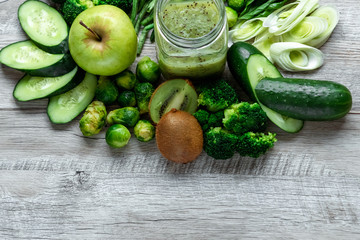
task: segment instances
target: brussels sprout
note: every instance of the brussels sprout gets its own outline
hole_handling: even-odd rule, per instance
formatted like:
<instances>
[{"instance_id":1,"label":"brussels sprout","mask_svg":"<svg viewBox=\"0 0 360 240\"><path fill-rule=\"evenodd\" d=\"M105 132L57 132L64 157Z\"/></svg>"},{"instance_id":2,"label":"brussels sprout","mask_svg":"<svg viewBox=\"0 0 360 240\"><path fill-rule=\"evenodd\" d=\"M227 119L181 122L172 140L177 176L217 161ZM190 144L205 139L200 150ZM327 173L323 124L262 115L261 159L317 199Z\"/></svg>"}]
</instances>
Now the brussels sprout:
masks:
<instances>
[{"instance_id":1,"label":"brussels sprout","mask_svg":"<svg viewBox=\"0 0 360 240\"><path fill-rule=\"evenodd\" d=\"M151 60L149 57L145 56L138 62L136 69L136 75L140 82L146 82L155 83L159 79L161 72L160 74L160 69L158 64Z\"/></svg>"},{"instance_id":2,"label":"brussels sprout","mask_svg":"<svg viewBox=\"0 0 360 240\"><path fill-rule=\"evenodd\" d=\"M84 136L91 136L99 133L105 124L106 122L106 117L107 113L105 105L102 102L98 101L93 101L93 102L89 104L85 111L83 116L80 120L79 122L79 126L81 131Z\"/></svg>"},{"instance_id":3,"label":"brussels sprout","mask_svg":"<svg viewBox=\"0 0 360 240\"><path fill-rule=\"evenodd\" d=\"M226 11L226 14L229 28L233 27L236 23L238 18L238 13L233 9L229 7L225 7Z\"/></svg>"},{"instance_id":4,"label":"brussels sprout","mask_svg":"<svg viewBox=\"0 0 360 240\"><path fill-rule=\"evenodd\" d=\"M129 131L124 125L120 124L115 124L111 126L107 130L105 138L108 145L115 148L120 148L126 146L129 141L131 137L131 135Z\"/></svg>"},{"instance_id":5,"label":"brussels sprout","mask_svg":"<svg viewBox=\"0 0 360 240\"><path fill-rule=\"evenodd\" d=\"M113 81L108 77L104 76L100 76L98 81L95 93L95 98L100 101L102 101L105 105L109 105L115 102L117 99L119 93L117 88Z\"/></svg>"},{"instance_id":6,"label":"brussels sprout","mask_svg":"<svg viewBox=\"0 0 360 240\"><path fill-rule=\"evenodd\" d=\"M126 70L114 76L113 77L118 87L121 88L129 90L133 89L137 81L135 74L129 70Z\"/></svg>"},{"instance_id":7,"label":"brussels sprout","mask_svg":"<svg viewBox=\"0 0 360 240\"><path fill-rule=\"evenodd\" d=\"M135 125L134 129L134 133L136 137L139 141L146 142L147 142L153 139L155 135L155 128L151 123L150 121L146 120L139 120L137 124Z\"/></svg>"},{"instance_id":8,"label":"brussels sprout","mask_svg":"<svg viewBox=\"0 0 360 240\"><path fill-rule=\"evenodd\" d=\"M122 124L126 126L127 127L134 127L137 122L139 121L140 117L139 110L138 112L137 108L131 107L126 107L117 109L114 110L109 112L106 120L108 125L118 124Z\"/></svg>"},{"instance_id":9,"label":"brussels sprout","mask_svg":"<svg viewBox=\"0 0 360 240\"><path fill-rule=\"evenodd\" d=\"M235 11L239 12L243 8L245 4L245 0L228 0L228 6L235 10Z\"/></svg>"},{"instance_id":10,"label":"brussels sprout","mask_svg":"<svg viewBox=\"0 0 360 240\"><path fill-rule=\"evenodd\" d=\"M145 82L147 83L140 83L136 84L134 90L136 98L137 104L140 114L146 113L149 112L149 104L152 94L155 90L151 83Z\"/></svg>"},{"instance_id":11,"label":"brussels sprout","mask_svg":"<svg viewBox=\"0 0 360 240\"><path fill-rule=\"evenodd\" d=\"M122 92L121 92L118 97L118 102L121 107L134 107L136 106L136 102L135 93L133 91L129 91L127 90Z\"/></svg>"}]
</instances>

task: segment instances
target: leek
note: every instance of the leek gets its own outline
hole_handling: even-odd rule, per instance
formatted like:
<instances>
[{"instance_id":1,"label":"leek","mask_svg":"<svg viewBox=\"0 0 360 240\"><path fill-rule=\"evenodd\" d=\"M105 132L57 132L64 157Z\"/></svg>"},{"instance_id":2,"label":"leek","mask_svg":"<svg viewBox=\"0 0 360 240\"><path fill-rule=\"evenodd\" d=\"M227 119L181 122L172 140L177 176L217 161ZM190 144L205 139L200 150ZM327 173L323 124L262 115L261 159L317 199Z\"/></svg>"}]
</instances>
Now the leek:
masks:
<instances>
[{"instance_id":1,"label":"leek","mask_svg":"<svg viewBox=\"0 0 360 240\"><path fill-rule=\"evenodd\" d=\"M289 31L299 24L307 15L315 10L318 6L318 0L298 0L298 1L288 4L278 9L268 16L264 21L263 27L268 27L269 32L276 35L280 35L285 33Z\"/></svg>"},{"instance_id":2,"label":"leek","mask_svg":"<svg viewBox=\"0 0 360 240\"><path fill-rule=\"evenodd\" d=\"M271 45L270 50L270 55L272 59L278 66L284 70L294 72L302 71L313 70L322 66L323 62L323 55L321 51L313 47L305 45L300 43L292 42L279 42Z\"/></svg>"},{"instance_id":3,"label":"leek","mask_svg":"<svg viewBox=\"0 0 360 240\"><path fill-rule=\"evenodd\" d=\"M304 43L308 42L317 37L325 31L328 27L328 22L323 18L321 17L309 16L303 19L298 25L289 31L282 35L281 34L282 41L287 42L293 42Z\"/></svg>"},{"instance_id":4,"label":"leek","mask_svg":"<svg viewBox=\"0 0 360 240\"><path fill-rule=\"evenodd\" d=\"M322 6L312 13L310 16L319 17L324 19L327 21L328 25L327 29L322 33L313 39L307 42L306 44L314 47L319 48L327 41L337 24L339 20L339 15L338 11L334 8L329 6Z\"/></svg>"},{"instance_id":5,"label":"leek","mask_svg":"<svg viewBox=\"0 0 360 240\"><path fill-rule=\"evenodd\" d=\"M253 45L254 46L259 50L272 62L274 62L273 61L270 54L270 48L272 44L280 41L280 36L278 36L271 34L267 31L266 31L261 34L255 37L255 39Z\"/></svg>"},{"instance_id":6,"label":"leek","mask_svg":"<svg viewBox=\"0 0 360 240\"><path fill-rule=\"evenodd\" d=\"M245 20L240 20L229 32L229 36L232 41L232 42L245 41L252 39L266 29L263 26L263 20L266 18L255 18L249 20L243 21Z\"/></svg>"}]
</instances>

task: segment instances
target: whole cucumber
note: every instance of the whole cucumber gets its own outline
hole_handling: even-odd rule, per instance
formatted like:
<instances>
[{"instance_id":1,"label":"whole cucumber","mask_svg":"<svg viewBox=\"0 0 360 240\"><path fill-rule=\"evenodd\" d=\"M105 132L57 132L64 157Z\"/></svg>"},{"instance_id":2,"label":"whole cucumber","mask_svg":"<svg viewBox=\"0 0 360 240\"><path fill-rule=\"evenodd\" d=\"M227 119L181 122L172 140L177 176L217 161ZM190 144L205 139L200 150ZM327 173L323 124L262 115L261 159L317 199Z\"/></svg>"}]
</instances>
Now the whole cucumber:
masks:
<instances>
[{"instance_id":1,"label":"whole cucumber","mask_svg":"<svg viewBox=\"0 0 360 240\"><path fill-rule=\"evenodd\" d=\"M281 114L297 119L313 121L322 121L339 119L347 114L350 110L352 106L352 97L350 91L343 85L335 82L329 81L289 78L263 78L256 86L255 91L259 101L269 108Z\"/></svg>"}]
</instances>

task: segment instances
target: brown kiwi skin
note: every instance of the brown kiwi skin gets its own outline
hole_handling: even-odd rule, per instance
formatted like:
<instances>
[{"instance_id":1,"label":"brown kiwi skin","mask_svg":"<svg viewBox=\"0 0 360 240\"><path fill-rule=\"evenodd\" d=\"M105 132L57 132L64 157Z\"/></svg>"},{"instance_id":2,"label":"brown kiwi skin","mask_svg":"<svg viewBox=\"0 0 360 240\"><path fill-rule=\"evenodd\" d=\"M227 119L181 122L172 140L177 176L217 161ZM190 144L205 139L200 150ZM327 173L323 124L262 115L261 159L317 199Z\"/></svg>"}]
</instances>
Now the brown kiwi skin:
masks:
<instances>
[{"instance_id":1,"label":"brown kiwi skin","mask_svg":"<svg viewBox=\"0 0 360 240\"><path fill-rule=\"evenodd\" d=\"M166 158L171 161L179 163L188 163L193 161L201 154L203 147L203 133L202 129L200 125L194 116L189 113L173 108L167 113L162 116L156 128L156 138L157 146L161 154Z\"/></svg>"},{"instance_id":2,"label":"brown kiwi skin","mask_svg":"<svg viewBox=\"0 0 360 240\"><path fill-rule=\"evenodd\" d=\"M170 79L172 80L168 80L164 82L157 86L157 87L154 92L153 92L149 102L148 108L149 110L149 115L151 119L151 112L150 112L152 100L158 90L158 88L159 90L161 86L167 83L169 82L167 81L177 80L179 79ZM193 84L190 80L186 79L182 79L185 80L192 88L196 89L195 88Z\"/></svg>"}]
</instances>

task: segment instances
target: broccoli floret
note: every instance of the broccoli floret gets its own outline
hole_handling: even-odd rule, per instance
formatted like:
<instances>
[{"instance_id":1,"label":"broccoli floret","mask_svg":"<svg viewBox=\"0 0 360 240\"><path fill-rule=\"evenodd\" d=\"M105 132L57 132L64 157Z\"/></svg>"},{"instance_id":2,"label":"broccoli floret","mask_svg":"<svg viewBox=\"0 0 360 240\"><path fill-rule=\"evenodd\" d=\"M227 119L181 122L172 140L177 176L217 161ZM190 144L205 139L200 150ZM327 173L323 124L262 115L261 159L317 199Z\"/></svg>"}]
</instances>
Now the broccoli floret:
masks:
<instances>
[{"instance_id":1,"label":"broccoli floret","mask_svg":"<svg viewBox=\"0 0 360 240\"><path fill-rule=\"evenodd\" d=\"M199 110L193 114L198 121L204 131L205 131L212 127L222 127L222 119L224 118L224 114L223 111L219 111L214 113L210 113L207 111L203 109L201 109Z\"/></svg>"},{"instance_id":2,"label":"broccoli floret","mask_svg":"<svg viewBox=\"0 0 360 240\"><path fill-rule=\"evenodd\" d=\"M70 25L71 25L76 17L83 11L89 8L93 7L97 4L98 0L66 0L63 5L61 10L63 14L63 16L66 22Z\"/></svg>"},{"instance_id":3,"label":"broccoli floret","mask_svg":"<svg viewBox=\"0 0 360 240\"><path fill-rule=\"evenodd\" d=\"M239 135L248 132L260 132L265 130L267 125L267 118L266 114L262 109L258 103L251 104L247 102L243 102L231 105L230 108L224 110L224 117L223 121L224 127L228 130L233 132Z\"/></svg>"},{"instance_id":4,"label":"broccoli floret","mask_svg":"<svg viewBox=\"0 0 360 240\"><path fill-rule=\"evenodd\" d=\"M132 0L95 0L99 2L98 3L97 5L112 5L121 8L124 12L129 13L132 7Z\"/></svg>"},{"instance_id":5,"label":"broccoli floret","mask_svg":"<svg viewBox=\"0 0 360 240\"><path fill-rule=\"evenodd\" d=\"M220 110L220 111L214 113L210 113L209 120L208 118L208 123L209 127L221 127L223 126L222 121L222 120L224 117L224 111Z\"/></svg>"},{"instance_id":6,"label":"broccoli floret","mask_svg":"<svg viewBox=\"0 0 360 240\"><path fill-rule=\"evenodd\" d=\"M209 128L208 122L210 114L205 110L201 109L197 111L192 115L198 120L198 121L201 126L204 132L205 131Z\"/></svg>"},{"instance_id":7,"label":"broccoli floret","mask_svg":"<svg viewBox=\"0 0 360 240\"><path fill-rule=\"evenodd\" d=\"M230 158L234 155L238 140L238 137L234 134L228 132L228 131L224 130L220 127L215 127L217 128L210 128L204 135L204 149L207 154L212 157L216 159L226 159Z\"/></svg>"},{"instance_id":8,"label":"broccoli floret","mask_svg":"<svg viewBox=\"0 0 360 240\"><path fill-rule=\"evenodd\" d=\"M239 137L237 146L236 147L236 151L242 156L249 156L255 158L256 158L266 153L267 150L274 146L274 143L278 140L275 138L277 134L271 133L266 134L262 133L258 133L248 132Z\"/></svg>"},{"instance_id":9,"label":"broccoli floret","mask_svg":"<svg viewBox=\"0 0 360 240\"><path fill-rule=\"evenodd\" d=\"M200 92L198 100L198 104L206 107L208 111L215 112L225 109L231 105L238 102L238 99L235 91L225 80L221 79L220 80L209 82L211 83L204 83L197 88Z\"/></svg>"}]
</instances>

